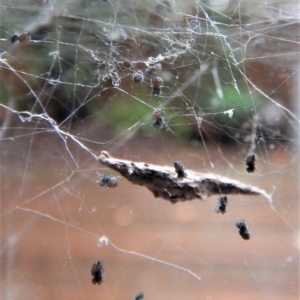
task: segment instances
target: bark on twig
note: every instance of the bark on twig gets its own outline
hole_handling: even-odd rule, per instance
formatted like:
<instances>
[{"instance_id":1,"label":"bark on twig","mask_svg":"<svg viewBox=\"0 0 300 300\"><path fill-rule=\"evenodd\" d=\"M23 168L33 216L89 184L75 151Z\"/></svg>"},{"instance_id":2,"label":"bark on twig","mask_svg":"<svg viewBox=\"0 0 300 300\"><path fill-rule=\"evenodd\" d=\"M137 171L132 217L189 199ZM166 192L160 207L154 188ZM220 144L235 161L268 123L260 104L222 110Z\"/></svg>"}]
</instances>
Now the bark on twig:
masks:
<instances>
[{"instance_id":1,"label":"bark on twig","mask_svg":"<svg viewBox=\"0 0 300 300\"><path fill-rule=\"evenodd\" d=\"M152 192L155 197L160 197L174 203L180 201L191 200L196 198L200 199L204 199L214 194L233 194L256 195L262 195L271 201L270 197L265 191L255 187L249 186L233 180L213 174L203 174L188 170L185 178L180 178L179 179L174 167L151 165L146 163L124 160L111 157L108 152L102 151L98 159L100 163L121 174L131 182L135 184L147 187Z\"/></svg>"}]
</instances>

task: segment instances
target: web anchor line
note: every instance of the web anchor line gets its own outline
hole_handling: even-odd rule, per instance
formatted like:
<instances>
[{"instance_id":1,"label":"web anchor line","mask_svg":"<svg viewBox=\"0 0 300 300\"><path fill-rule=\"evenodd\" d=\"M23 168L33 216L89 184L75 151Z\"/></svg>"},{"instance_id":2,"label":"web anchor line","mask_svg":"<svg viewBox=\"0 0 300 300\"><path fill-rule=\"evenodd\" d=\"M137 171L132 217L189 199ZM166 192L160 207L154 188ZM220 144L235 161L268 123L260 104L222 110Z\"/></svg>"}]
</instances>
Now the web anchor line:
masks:
<instances>
[{"instance_id":1,"label":"web anchor line","mask_svg":"<svg viewBox=\"0 0 300 300\"><path fill-rule=\"evenodd\" d=\"M138 185L144 186L150 190L153 193L154 197L159 197L167 200L172 203L176 203L182 201L197 199L205 199L214 194L231 194L254 195L261 195L268 199L271 204L272 201L271 196L261 189L256 187L250 186L234 180L214 174L207 174L195 172L190 170L186 172L186 177L179 178L174 167L154 165L142 162L135 162L114 158L106 151L102 151L98 159L100 163L119 173L132 183Z\"/></svg>"}]
</instances>

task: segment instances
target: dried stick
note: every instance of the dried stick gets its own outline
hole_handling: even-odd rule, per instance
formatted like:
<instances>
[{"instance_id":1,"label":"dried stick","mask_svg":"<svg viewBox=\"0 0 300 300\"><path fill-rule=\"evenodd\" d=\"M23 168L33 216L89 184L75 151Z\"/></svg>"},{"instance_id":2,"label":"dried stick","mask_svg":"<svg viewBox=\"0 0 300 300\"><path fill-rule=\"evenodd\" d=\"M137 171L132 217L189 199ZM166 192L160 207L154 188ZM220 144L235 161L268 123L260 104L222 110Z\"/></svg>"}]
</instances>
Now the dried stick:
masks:
<instances>
[{"instance_id":1,"label":"dried stick","mask_svg":"<svg viewBox=\"0 0 300 300\"><path fill-rule=\"evenodd\" d=\"M186 177L179 179L174 167L152 165L141 162L134 162L111 157L108 152L102 151L98 159L100 163L121 174L131 182L135 184L147 187L152 192L155 197L160 197L174 203L180 201L191 200L196 198L203 199L215 194L233 194L256 195L261 195L267 198L271 203L271 197L265 191L255 187L249 186L233 180L213 174L204 174L195 172L190 170L186 172Z\"/></svg>"}]
</instances>

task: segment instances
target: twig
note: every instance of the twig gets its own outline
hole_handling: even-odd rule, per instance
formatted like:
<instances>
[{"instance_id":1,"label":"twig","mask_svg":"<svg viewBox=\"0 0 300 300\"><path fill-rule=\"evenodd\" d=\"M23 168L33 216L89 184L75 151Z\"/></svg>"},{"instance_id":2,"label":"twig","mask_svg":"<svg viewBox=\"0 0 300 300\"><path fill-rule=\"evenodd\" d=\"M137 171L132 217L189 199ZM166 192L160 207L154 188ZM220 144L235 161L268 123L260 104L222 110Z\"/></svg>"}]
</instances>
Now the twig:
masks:
<instances>
[{"instance_id":1,"label":"twig","mask_svg":"<svg viewBox=\"0 0 300 300\"><path fill-rule=\"evenodd\" d=\"M267 198L271 203L271 197L263 190L255 187L249 186L233 180L213 174L203 174L192 171L187 171L185 178L180 178L179 179L174 167L152 165L141 162L134 162L111 157L108 152L102 151L98 159L100 163L119 173L133 183L139 185L147 187L152 192L155 197L160 197L174 203L180 201L191 200L196 198L200 199L204 199L214 194L233 194L256 195L261 195Z\"/></svg>"}]
</instances>

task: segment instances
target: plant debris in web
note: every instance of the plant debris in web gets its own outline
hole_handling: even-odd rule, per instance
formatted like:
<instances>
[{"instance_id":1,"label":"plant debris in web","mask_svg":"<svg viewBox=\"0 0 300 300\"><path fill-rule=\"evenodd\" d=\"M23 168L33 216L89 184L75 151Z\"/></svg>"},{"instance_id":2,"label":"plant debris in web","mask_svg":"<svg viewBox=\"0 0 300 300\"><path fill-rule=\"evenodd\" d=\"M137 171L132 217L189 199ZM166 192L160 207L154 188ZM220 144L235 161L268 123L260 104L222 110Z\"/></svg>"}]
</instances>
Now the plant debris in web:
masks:
<instances>
[{"instance_id":1,"label":"plant debris in web","mask_svg":"<svg viewBox=\"0 0 300 300\"><path fill-rule=\"evenodd\" d=\"M255 156L254 154L250 154L246 157L245 162L247 166L246 170L248 173L252 173L256 170L255 165Z\"/></svg>"},{"instance_id":2,"label":"plant debris in web","mask_svg":"<svg viewBox=\"0 0 300 300\"><path fill-rule=\"evenodd\" d=\"M223 177L213 174L205 174L192 171L189 170L185 177L181 178L178 177L178 171L174 170L174 167L153 165L142 162L134 162L115 158L110 156L108 152L102 151L98 159L101 164L119 173L134 184L146 187L153 193L154 197L160 197L174 203L181 201L196 199L204 199L215 194L232 194L255 195L262 195L268 199L271 203L271 198L264 190L254 187Z\"/></svg>"},{"instance_id":3,"label":"plant debris in web","mask_svg":"<svg viewBox=\"0 0 300 300\"><path fill-rule=\"evenodd\" d=\"M93 284L98 284L100 285L103 281L103 271L104 273L103 263L100 261L98 261L93 264L91 269L92 281Z\"/></svg>"},{"instance_id":4,"label":"plant debris in web","mask_svg":"<svg viewBox=\"0 0 300 300\"><path fill-rule=\"evenodd\" d=\"M249 240L251 236L251 234L248 229L245 223L245 220L241 220L237 222L236 223L236 227L239 229L239 233L242 238L246 240Z\"/></svg>"},{"instance_id":5,"label":"plant debris in web","mask_svg":"<svg viewBox=\"0 0 300 300\"><path fill-rule=\"evenodd\" d=\"M97 173L99 180L97 182L100 186L108 188L114 188L118 186L119 182L119 177L117 176L111 175L99 174L97 171Z\"/></svg>"},{"instance_id":6,"label":"plant debris in web","mask_svg":"<svg viewBox=\"0 0 300 300\"><path fill-rule=\"evenodd\" d=\"M228 200L227 196L226 196L223 195L218 198L218 202L217 206L215 210L218 213L222 213L222 214L226 213L226 211L228 204Z\"/></svg>"}]
</instances>

